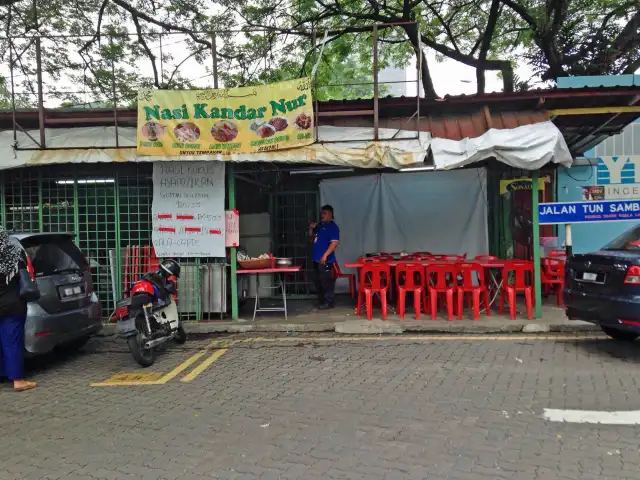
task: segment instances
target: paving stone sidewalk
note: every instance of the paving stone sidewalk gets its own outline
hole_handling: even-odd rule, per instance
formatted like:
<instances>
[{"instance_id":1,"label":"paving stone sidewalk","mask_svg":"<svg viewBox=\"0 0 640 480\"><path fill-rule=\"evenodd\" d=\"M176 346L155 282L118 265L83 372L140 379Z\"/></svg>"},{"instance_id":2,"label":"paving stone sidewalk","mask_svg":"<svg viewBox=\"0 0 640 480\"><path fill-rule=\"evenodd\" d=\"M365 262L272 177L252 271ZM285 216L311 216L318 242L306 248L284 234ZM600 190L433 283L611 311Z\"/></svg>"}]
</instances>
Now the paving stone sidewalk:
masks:
<instances>
[{"instance_id":1,"label":"paving stone sidewalk","mask_svg":"<svg viewBox=\"0 0 640 480\"><path fill-rule=\"evenodd\" d=\"M543 409L640 410L640 345L624 345L585 334L552 336L458 337L423 339L400 337L346 341L343 337L300 335L266 340L231 343L224 355L189 383L181 382L179 376L162 385L91 387L92 383L122 372L139 372L122 342L108 337L92 341L82 354L65 358L50 356L31 362L31 373L40 385L35 391L15 395L6 384L0 384L0 479L367 479L573 479L640 478L640 427L554 423L542 419ZM150 371L166 373L200 350L221 348L209 338L198 338L162 352Z\"/></svg>"}]
</instances>

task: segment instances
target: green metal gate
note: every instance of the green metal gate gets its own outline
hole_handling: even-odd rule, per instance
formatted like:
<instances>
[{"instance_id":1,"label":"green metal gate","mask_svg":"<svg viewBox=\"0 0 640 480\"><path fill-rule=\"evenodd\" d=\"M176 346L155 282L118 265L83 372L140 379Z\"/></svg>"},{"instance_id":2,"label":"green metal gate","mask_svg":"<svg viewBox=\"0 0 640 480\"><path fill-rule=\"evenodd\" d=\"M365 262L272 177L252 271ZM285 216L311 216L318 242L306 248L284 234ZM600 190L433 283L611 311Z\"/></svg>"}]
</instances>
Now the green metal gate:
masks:
<instances>
[{"instance_id":1,"label":"green metal gate","mask_svg":"<svg viewBox=\"0 0 640 480\"><path fill-rule=\"evenodd\" d=\"M114 310L115 302L122 294L128 264L127 253L138 247L140 252L145 251L143 246L151 244L152 164L128 165L113 164L83 165L74 164L9 170L0 173L0 221L9 230L25 232L55 232L74 233L76 242L90 263L95 290L101 302L104 320L108 319ZM216 262L216 259L181 259L183 274L179 283L179 310L184 320L201 320L201 263ZM128 281L136 279L129 276Z\"/></svg>"}]
</instances>

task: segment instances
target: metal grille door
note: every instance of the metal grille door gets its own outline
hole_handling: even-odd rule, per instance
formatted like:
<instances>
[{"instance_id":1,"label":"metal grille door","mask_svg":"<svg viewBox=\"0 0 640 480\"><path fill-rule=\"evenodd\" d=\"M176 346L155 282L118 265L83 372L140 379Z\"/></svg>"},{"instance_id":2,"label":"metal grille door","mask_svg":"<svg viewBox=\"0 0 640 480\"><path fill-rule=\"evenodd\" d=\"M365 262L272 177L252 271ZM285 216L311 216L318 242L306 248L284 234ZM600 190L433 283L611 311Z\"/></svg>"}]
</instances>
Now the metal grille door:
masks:
<instances>
[{"instance_id":1,"label":"metal grille door","mask_svg":"<svg viewBox=\"0 0 640 480\"><path fill-rule=\"evenodd\" d=\"M274 194L274 218L275 256L280 257L292 257L294 265L303 265L302 271L287 277L287 290L291 295L308 296L315 292L311 254L311 245L307 234L308 230L308 225L311 220L317 220L319 204L318 191L308 191L304 192L283 192Z\"/></svg>"}]
</instances>

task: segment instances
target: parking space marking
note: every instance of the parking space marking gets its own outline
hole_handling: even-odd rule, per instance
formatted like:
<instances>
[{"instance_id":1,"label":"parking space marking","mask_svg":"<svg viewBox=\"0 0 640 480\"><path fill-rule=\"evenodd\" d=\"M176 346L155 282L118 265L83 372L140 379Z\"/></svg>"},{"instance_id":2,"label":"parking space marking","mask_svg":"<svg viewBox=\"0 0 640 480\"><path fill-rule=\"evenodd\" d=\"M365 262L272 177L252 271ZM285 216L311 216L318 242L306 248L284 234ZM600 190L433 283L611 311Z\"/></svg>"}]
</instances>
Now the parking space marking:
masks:
<instances>
[{"instance_id":1,"label":"parking space marking","mask_svg":"<svg viewBox=\"0 0 640 480\"><path fill-rule=\"evenodd\" d=\"M123 373L117 374L101 382L93 383L89 386L114 386L137 385L152 385L159 384L159 380L163 377L164 373L162 372L138 372L134 373Z\"/></svg>"},{"instance_id":2,"label":"parking space marking","mask_svg":"<svg viewBox=\"0 0 640 480\"><path fill-rule=\"evenodd\" d=\"M159 383L165 383L171 380L177 376L185 370L190 366L196 362L208 352L204 349L203 351L196 353L180 364L171 371L159 379Z\"/></svg>"},{"instance_id":3,"label":"parking space marking","mask_svg":"<svg viewBox=\"0 0 640 480\"><path fill-rule=\"evenodd\" d=\"M199 375L216 361L227 352L227 349L219 349L214 352L205 360L196 367L188 374L179 381L183 382L191 382Z\"/></svg>"}]
</instances>

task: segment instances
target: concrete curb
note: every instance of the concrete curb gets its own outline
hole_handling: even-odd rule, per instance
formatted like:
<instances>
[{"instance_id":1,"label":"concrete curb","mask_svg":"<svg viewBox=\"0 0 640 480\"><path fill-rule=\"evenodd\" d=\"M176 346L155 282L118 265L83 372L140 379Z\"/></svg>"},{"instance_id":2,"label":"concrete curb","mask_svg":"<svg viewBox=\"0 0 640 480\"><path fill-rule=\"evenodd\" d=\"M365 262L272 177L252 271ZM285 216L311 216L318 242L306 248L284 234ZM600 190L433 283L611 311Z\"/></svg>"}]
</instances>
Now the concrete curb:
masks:
<instances>
[{"instance_id":1,"label":"concrete curb","mask_svg":"<svg viewBox=\"0 0 640 480\"><path fill-rule=\"evenodd\" d=\"M438 334L447 333L454 334L535 333L561 332L563 333L600 331L599 326L588 323L576 321L569 323L540 323L536 322L524 323L513 323L507 322L497 325L490 325L477 322L437 322L431 323L426 321L418 323L409 321L402 322L375 320L370 321L362 320L349 320L341 322L307 323L303 324L287 323L260 323L256 324L241 321L235 322L184 322L186 333L199 334L236 333L313 332L331 332L343 334L374 335L384 334L421 333L429 333ZM109 336L115 334L115 324L106 324L99 336Z\"/></svg>"}]
</instances>

